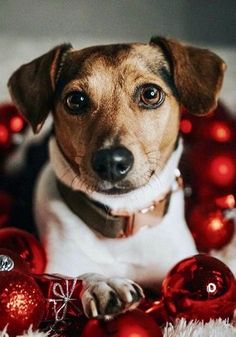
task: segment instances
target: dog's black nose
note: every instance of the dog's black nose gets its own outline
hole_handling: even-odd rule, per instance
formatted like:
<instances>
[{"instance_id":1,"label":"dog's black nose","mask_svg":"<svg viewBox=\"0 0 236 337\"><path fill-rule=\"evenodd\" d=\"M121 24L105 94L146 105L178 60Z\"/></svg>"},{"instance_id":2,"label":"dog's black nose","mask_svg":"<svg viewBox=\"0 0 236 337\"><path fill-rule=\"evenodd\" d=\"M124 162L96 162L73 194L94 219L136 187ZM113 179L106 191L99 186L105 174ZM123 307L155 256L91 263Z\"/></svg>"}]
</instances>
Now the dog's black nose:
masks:
<instances>
[{"instance_id":1,"label":"dog's black nose","mask_svg":"<svg viewBox=\"0 0 236 337\"><path fill-rule=\"evenodd\" d=\"M119 181L123 179L128 173L131 169L133 165L134 159L133 154L129 150L124 147L114 147L110 148L104 149L98 151L93 155L92 160L92 165L93 169L100 178L106 181L112 182L114 183Z\"/></svg>"}]
</instances>

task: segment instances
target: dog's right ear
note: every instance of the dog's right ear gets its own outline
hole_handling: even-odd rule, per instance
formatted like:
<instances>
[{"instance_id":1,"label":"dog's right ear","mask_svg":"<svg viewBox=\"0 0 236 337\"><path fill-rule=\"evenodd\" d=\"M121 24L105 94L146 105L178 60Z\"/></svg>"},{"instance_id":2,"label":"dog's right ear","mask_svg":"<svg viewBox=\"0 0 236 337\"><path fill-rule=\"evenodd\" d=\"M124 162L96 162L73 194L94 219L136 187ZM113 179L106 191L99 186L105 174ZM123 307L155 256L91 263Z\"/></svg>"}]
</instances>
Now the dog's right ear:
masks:
<instances>
[{"instance_id":1,"label":"dog's right ear","mask_svg":"<svg viewBox=\"0 0 236 337\"><path fill-rule=\"evenodd\" d=\"M56 47L47 53L29 63L23 65L17 70L13 74L10 78L8 84L9 90L13 101L26 120L30 123L33 129L34 133L38 133L43 125L48 113L53 109L53 99L56 82L64 62L67 52L72 48L71 44L64 44Z\"/></svg>"}]
</instances>

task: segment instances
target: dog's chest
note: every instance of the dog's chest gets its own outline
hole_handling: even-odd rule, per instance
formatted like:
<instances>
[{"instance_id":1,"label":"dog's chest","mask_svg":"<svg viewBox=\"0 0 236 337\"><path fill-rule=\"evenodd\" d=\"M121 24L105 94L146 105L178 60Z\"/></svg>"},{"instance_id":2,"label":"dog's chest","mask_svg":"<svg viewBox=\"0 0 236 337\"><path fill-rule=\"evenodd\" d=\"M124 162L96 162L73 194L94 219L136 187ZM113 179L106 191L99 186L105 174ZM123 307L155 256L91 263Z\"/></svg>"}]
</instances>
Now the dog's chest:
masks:
<instances>
[{"instance_id":1,"label":"dog's chest","mask_svg":"<svg viewBox=\"0 0 236 337\"><path fill-rule=\"evenodd\" d=\"M41 238L46 248L48 256L48 265L47 272L60 273L75 276L89 272L95 272L103 274L109 277L116 276L120 276L133 279L141 284L147 285L162 279L171 266L181 259L195 253L195 247L191 236L185 224L183 213L183 204L182 191L173 194L171 198L168 214L164 217L162 221L155 226L141 230L133 236L123 239L108 239L101 236L94 232L88 227L64 204L57 191L55 180L49 168L47 168L41 177L37 191L36 202L36 211L37 221Z\"/></svg>"}]
</instances>

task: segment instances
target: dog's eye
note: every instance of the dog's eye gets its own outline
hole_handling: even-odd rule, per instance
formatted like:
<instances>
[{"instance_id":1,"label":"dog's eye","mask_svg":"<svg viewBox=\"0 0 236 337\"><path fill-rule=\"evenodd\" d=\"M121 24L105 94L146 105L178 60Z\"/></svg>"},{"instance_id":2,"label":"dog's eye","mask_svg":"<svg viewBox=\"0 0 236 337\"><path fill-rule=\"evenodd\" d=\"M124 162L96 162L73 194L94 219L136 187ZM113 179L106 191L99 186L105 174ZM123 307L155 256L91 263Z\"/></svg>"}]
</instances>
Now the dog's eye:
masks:
<instances>
[{"instance_id":1,"label":"dog's eye","mask_svg":"<svg viewBox=\"0 0 236 337\"><path fill-rule=\"evenodd\" d=\"M156 108L160 106L163 102L165 98L165 95L163 91L158 86L154 85L144 85L140 90L140 105L147 108Z\"/></svg>"},{"instance_id":2,"label":"dog's eye","mask_svg":"<svg viewBox=\"0 0 236 337\"><path fill-rule=\"evenodd\" d=\"M65 98L65 104L70 113L75 115L82 114L85 110L88 104L88 98L86 94L84 92L80 91L76 91L69 93Z\"/></svg>"}]
</instances>

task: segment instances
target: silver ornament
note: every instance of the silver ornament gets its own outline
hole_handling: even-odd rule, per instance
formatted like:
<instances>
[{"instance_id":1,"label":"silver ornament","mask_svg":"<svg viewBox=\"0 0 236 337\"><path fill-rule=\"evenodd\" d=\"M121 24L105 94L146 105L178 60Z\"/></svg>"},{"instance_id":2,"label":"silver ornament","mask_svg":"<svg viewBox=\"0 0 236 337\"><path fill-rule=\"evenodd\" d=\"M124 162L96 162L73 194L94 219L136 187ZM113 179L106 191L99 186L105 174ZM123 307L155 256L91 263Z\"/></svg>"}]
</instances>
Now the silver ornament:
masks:
<instances>
[{"instance_id":1,"label":"silver ornament","mask_svg":"<svg viewBox=\"0 0 236 337\"><path fill-rule=\"evenodd\" d=\"M5 255L0 255L0 271L11 271L14 267L14 262L9 256Z\"/></svg>"}]
</instances>

